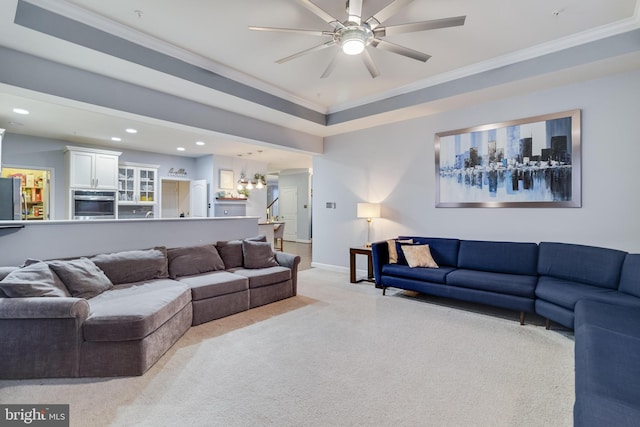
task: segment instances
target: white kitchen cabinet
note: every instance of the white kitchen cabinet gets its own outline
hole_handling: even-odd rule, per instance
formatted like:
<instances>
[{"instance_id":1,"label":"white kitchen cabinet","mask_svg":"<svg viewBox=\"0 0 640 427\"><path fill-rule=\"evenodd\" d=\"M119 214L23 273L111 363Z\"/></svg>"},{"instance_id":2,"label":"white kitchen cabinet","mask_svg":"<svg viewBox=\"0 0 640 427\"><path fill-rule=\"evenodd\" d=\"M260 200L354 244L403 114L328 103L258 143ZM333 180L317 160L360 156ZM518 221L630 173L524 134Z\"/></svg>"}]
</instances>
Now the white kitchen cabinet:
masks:
<instances>
[{"instance_id":1,"label":"white kitchen cabinet","mask_svg":"<svg viewBox=\"0 0 640 427\"><path fill-rule=\"evenodd\" d=\"M121 205L153 205L157 204L158 170L158 165L148 165L133 163L120 163L118 171L118 203Z\"/></svg>"},{"instance_id":2,"label":"white kitchen cabinet","mask_svg":"<svg viewBox=\"0 0 640 427\"><path fill-rule=\"evenodd\" d=\"M68 188L74 189L116 190L118 187L118 160L121 152L91 149L89 148L67 146L65 150L65 158L68 180Z\"/></svg>"}]
</instances>

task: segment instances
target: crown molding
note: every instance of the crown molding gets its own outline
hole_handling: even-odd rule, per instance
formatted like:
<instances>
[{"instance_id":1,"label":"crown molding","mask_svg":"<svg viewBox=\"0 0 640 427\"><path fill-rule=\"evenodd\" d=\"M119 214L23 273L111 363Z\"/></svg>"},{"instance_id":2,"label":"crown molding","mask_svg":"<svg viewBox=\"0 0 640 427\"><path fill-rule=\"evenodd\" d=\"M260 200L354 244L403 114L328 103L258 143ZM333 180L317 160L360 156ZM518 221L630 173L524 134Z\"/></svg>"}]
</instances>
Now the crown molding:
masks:
<instances>
[{"instance_id":1,"label":"crown molding","mask_svg":"<svg viewBox=\"0 0 640 427\"><path fill-rule=\"evenodd\" d=\"M63 0L21 0L127 40L238 82L323 114L329 115L394 97L404 95L427 88L503 67L620 34L640 28L640 0L636 4L632 17L614 23L591 29L515 52L444 73L388 91L346 103L336 105L328 108L299 97L283 89L212 60L95 13Z\"/></svg>"},{"instance_id":2,"label":"crown molding","mask_svg":"<svg viewBox=\"0 0 640 427\"><path fill-rule=\"evenodd\" d=\"M180 60L238 82L323 114L327 114L327 108L299 97L283 89L224 65L220 63L145 33L63 0L21 0L26 2L108 33L144 47Z\"/></svg>"},{"instance_id":3,"label":"crown molding","mask_svg":"<svg viewBox=\"0 0 640 427\"><path fill-rule=\"evenodd\" d=\"M331 114L417 91L433 86L467 77L477 74L567 49L627 32L640 28L640 1L637 1L634 16L614 23L588 30L505 55L447 72L385 92L351 102L338 105L329 108L328 114Z\"/></svg>"}]
</instances>

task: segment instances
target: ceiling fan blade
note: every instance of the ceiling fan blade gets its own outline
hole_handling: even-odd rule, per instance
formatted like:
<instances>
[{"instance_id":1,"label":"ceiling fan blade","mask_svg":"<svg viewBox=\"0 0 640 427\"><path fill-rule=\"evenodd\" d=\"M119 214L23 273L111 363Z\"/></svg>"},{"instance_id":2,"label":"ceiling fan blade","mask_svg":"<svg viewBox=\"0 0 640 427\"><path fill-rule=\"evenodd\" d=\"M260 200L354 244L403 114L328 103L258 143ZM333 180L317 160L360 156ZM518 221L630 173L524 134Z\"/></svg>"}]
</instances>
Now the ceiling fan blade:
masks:
<instances>
[{"instance_id":1,"label":"ceiling fan blade","mask_svg":"<svg viewBox=\"0 0 640 427\"><path fill-rule=\"evenodd\" d=\"M335 28L340 28L344 27L340 21L326 12L315 4L308 0L297 0L300 4L306 8L326 22Z\"/></svg>"},{"instance_id":2,"label":"ceiling fan blade","mask_svg":"<svg viewBox=\"0 0 640 427\"><path fill-rule=\"evenodd\" d=\"M374 29L377 27L383 22L392 16L396 13L403 7L412 2L414 0L395 0L384 8L365 21L371 27L369 28Z\"/></svg>"},{"instance_id":3,"label":"ceiling fan blade","mask_svg":"<svg viewBox=\"0 0 640 427\"><path fill-rule=\"evenodd\" d=\"M347 0L347 5L348 21L358 23L356 24L361 24L362 20L362 0Z\"/></svg>"},{"instance_id":4,"label":"ceiling fan blade","mask_svg":"<svg viewBox=\"0 0 640 427\"><path fill-rule=\"evenodd\" d=\"M339 50L334 56L322 75L321 78L326 78L332 73L335 68L339 54Z\"/></svg>"},{"instance_id":5,"label":"ceiling fan blade","mask_svg":"<svg viewBox=\"0 0 640 427\"><path fill-rule=\"evenodd\" d=\"M249 26L248 29L256 31L275 32L279 32L296 33L315 36L333 36L333 33L330 31L306 30L302 29L295 29L283 28L269 27Z\"/></svg>"},{"instance_id":6,"label":"ceiling fan blade","mask_svg":"<svg viewBox=\"0 0 640 427\"><path fill-rule=\"evenodd\" d=\"M362 56L361 56L364 63L372 77L373 78L374 78L378 77L380 73L379 72L368 51L365 49L363 52Z\"/></svg>"},{"instance_id":7,"label":"ceiling fan blade","mask_svg":"<svg viewBox=\"0 0 640 427\"><path fill-rule=\"evenodd\" d=\"M392 52L403 56L423 62L426 62L431 56L427 54L418 51L402 46L395 44L376 38L372 41L371 46Z\"/></svg>"},{"instance_id":8,"label":"ceiling fan blade","mask_svg":"<svg viewBox=\"0 0 640 427\"><path fill-rule=\"evenodd\" d=\"M277 60L276 63L281 64L297 58L306 54L322 50L329 47L333 46L337 43L333 40L328 42L299 52L284 58Z\"/></svg>"},{"instance_id":9,"label":"ceiling fan blade","mask_svg":"<svg viewBox=\"0 0 640 427\"><path fill-rule=\"evenodd\" d=\"M396 25L393 26L379 27L374 30L374 34L378 37L393 35L410 32L414 32L430 30L451 27L464 25L466 16L458 16L449 18L439 19L420 22Z\"/></svg>"}]
</instances>

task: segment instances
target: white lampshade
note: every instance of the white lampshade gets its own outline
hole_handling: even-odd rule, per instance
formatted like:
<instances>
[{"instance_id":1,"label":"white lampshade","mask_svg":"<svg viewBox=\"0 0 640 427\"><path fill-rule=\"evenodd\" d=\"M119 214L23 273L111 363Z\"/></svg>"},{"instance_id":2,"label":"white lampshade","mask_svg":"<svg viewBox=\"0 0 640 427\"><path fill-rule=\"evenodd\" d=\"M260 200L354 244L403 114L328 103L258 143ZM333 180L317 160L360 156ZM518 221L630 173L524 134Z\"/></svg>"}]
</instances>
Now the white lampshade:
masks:
<instances>
[{"instance_id":1,"label":"white lampshade","mask_svg":"<svg viewBox=\"0 0 640 427\"><path fill-rule=\"evenodd\" d=\"M380 218L380 213L381 207L379 203L357 203L357 218L366 218L368 219L373 218Z\"/></svg>"}]
</instances>

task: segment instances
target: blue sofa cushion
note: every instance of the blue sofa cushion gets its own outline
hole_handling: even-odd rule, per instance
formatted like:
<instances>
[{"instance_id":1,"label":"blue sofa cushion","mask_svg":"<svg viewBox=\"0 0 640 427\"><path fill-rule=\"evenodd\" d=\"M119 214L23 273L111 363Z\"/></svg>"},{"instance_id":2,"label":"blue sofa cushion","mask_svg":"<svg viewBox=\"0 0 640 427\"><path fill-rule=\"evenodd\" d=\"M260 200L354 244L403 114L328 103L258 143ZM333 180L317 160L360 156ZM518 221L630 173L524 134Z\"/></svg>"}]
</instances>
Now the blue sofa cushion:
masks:
<instances>
[{"instance_id":1,"label":"blue sofa cushion","mask_svg":"<svg viewBox=\"0 0 640 427\"><path fill-rule=\"evenodd\" d=\"M537 276L518 275L461 269L458 269L446 275L446 283L450 285L487 291L530 298L534 298Z\"/></svg>"},{"instance_id":2,"label":"blue sofa cushion","mask_svg":"<svg viewBox=\"0 0 640 427\"><path fill-rule=\"evenodd\" d=\"M446 275L455 269L451 267L442 267L437 269L431 268L424 268L420 267L412 268L406 265L392 264L387 264L382 266L382 274L387 275L431 282L444 284Z\"/></svg>"},{"instance_id":3,"label":"blue sofa cushion","mask_svg":"<svg viewBox=\"0 0 640 427\"><path fill-rule=\"evenodd\" d=\"M529 275L533 276L536 275L538 258L538 246L534 243L498 242L488 241L475 241L461 240L457 267L465 269L501 273Z\"/></svg>"},{"instance_id":4,"label":"blue sofa cushion","mask_svg":"<svg viewBox=\"0 0 640 427\"><path fill-rule=\"evenodd\" d=\"M574 407L574 427L600 427L604 426L627 427L636 427L640 418L640 407L620 401L619 399L614 399L595 394L585 393L576 397L576 401Z\"/></svg>"},{"instance_id":5,"label":"blue sofa cushion","mask_svg":"<svg viewBox=\"0 0 640 427\"><path fill-rule=\"evenodd\" d=\"M624 261L618 290L625 293L640 297L640 254L627 254Z\"/></svg>"},{"instance_id":6,"label":"blue sofa cushion","mask_svg":"<svg viewBox=\"0 0 640 427\"><path fill-rule=\"evenodd\" d=\"M577 302L582 299L588 299L613 304L632 306L640 306L640 298L611 289L558 279L552 277L544 276L539 278L535 293L538 298L550 302L568 309L573 310Z\"/></svg>"},{"instance_id":7,"label":"blue sofa cushion","mask_svg":"<svg viewBox=\"0 0 640 427\"><path fill-rule=\"evenodd\" d=\"M625 426L638 425L640 386L640 347L640 309L633 307L622 307L593 301L583 300L576 304L575 313L575 349L576 425L606 425ZM596 424L600 420L604 424Z\"/></svg>"},{"instance_id":8,"label":"blue sofa cushion","mask_svg":"<svg viewBox=\"0 0 640 427\"><path fill-rule=\"evenodd\" d=\"M587 284L617 290L622 266L627 252L611 249L573 244L546 242L540 242L539 247L538 274L542 276L550 276L571 281L581 282Z\"/></svg>"},{"instance_id":9,"label":"blue sofa cushion","mask_svg":"<svg viewBox=\"0 0 640 427\"><path fill-rule=\"evenodd\" d=\"M403 240L408 239L412 239L415 244L428 244L430 249L431 254L434 260L440 267L445 266L449 266L453 267L457 266L459 246L460 241L458 239L444 238L416 237L417 236L400 236L397 238Z\"/></svg>"}]
</instances>

